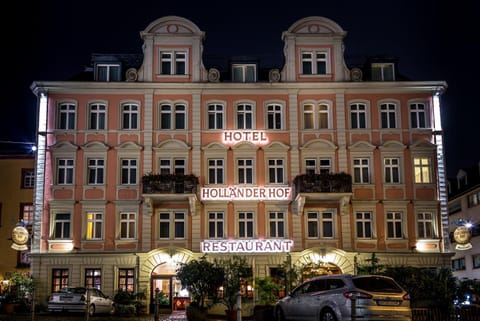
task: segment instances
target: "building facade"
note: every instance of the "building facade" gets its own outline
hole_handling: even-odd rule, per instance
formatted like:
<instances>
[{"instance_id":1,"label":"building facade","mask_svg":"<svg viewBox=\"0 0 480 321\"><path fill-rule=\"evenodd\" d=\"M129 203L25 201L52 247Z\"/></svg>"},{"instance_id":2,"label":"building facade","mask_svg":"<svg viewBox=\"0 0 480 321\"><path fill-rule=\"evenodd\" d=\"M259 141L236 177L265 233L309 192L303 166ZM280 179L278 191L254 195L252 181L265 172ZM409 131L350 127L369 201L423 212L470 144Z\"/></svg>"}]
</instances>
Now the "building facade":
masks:
<instances>
[{"instance_id":1,"label":"building facade","mask_svg":"<svg viewBox=\"0 0 480 321\"><path fill-rule=\"evenodd\" d=\"M352 273L375 253L383 265L433 267L450 266L447 201L445 184L439 98L448 85L442 81L410 81L401 79L394 62L387 59L370 61L366 67L348 67L344 57L344 40L346 33L338 24L324 17L307 17L296 22L282 34L284 45L284 65L264 72L257 60L244 57L230 61L227 69L204 65L203 57L204 32L188 19L169 15L154 21L140 33L143 43L143 54L138 65L134 56L94 55L90 80L34 82L31 88L38 98L39 120L34 232L32 251L32 274L42 281L40 293L45 295L65 285L97 286L110 296L120 289L144 292L150 301L157 287L169 296L168 308L176 308L184 294L175 278L175 271L179 264L206 254L209 259L238 255L245 256L252 265L255 278L271 275L285 262L301 269L313 266L320 273Z\"/></svg>"}]
</instances>

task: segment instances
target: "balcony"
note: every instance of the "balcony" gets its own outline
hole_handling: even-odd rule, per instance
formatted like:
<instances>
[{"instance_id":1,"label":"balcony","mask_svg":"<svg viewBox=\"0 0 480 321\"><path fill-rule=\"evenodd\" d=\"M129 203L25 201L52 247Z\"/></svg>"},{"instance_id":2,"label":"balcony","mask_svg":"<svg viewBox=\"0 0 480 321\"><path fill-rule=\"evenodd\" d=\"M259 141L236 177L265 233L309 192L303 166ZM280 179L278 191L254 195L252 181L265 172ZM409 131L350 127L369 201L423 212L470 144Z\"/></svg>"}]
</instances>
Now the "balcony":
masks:
<instances>
[{"instance_id":1,"label":"balcony","mask_svg":"<svg viewBox=\"0 0 480 321\"><path fill-rule=\"evenodd\" d=\"M186 175L164 174L145 174L142 179L142 190L144 194L196 194L197 186L199 181L197 177L193 175Z\"/></svg>"}]
</instances>

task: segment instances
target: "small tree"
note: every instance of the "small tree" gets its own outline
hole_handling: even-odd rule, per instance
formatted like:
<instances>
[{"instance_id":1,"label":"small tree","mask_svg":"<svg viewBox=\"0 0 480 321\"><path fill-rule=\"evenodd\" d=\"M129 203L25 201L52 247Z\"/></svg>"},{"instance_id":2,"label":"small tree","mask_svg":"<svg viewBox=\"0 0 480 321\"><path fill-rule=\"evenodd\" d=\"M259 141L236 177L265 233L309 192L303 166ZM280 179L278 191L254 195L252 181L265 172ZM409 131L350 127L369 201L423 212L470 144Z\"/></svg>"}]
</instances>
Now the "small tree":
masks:
<instances>
[{"instance_id":1,"label":"small tree","mask_svg":"<svg viewBox=\"0 0 480 321\"><path fill-rule=\"evenodd\" d=\"M280 289L280 286L272 280L270 276L266 276L265 278L255 278L255 288L257 291L257 297L260 305L273 305L279 299L277 294Z\"/></svg>"},{"instance_id":2,"label":"small tree","mask_svg":"<svg viewBox=\"0 0 480 321\"><path fill-rule=\"evenodd\" d=\"M207 309L206 300L209 296L215 301L217 290L222 284L224 279L222 269L207 261L206 256L203 256L199 259L195 259L181 265L177 271L176 277L181 281L182 289L186 289L189 291L192 298L192 304L197 305L203 309Z\"/></svg>"}]
</instances>

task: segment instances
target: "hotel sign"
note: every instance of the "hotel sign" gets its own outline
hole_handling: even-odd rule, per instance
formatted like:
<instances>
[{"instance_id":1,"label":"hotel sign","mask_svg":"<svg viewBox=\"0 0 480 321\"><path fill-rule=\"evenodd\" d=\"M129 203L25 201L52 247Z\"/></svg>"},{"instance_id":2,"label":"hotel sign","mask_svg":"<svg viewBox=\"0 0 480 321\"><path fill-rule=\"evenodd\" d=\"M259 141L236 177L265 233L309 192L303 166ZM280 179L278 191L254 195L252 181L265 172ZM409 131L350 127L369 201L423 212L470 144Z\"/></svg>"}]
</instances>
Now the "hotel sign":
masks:
<instances>
[{"instance_id":1,"label":"hotel sign","mask_svg":"<svg viewBox=\"0 0 480 321\"><path fill-rule=\"evenodd\" d=\"M236 200L291 200L292 196L292 188L287 186L283 187L276 187L254 186L250 187L244 186L231 186L229 187L205 187L201 188L200 193L201 200L226 200L224 201Z\"/></svg>"},{"instance_id":2,"label":"hotel sign","mask_svg":"<svg viewBox=\"0 0 480 321\"><path fill-rule=\"evenodd\" d=\"M233 145L238 143L247 141L255 144L266 145L269 141L264 131L254 130L240 130L238 131L224 131L222 134L222 140L224 144L229 145Z\"/></svg>"},{"instance_id":3,"label":"hotel sign","mask_svg":"<svg viewBox=\"0 0 480 321\"><path fill-rule=\"evenodd\" d=\"M254 239L250 240L204 240L200 245L201 251L204 253L273 253L290 252L293 246L293 240L283 239Z\"/></svg>"}]
</instances>

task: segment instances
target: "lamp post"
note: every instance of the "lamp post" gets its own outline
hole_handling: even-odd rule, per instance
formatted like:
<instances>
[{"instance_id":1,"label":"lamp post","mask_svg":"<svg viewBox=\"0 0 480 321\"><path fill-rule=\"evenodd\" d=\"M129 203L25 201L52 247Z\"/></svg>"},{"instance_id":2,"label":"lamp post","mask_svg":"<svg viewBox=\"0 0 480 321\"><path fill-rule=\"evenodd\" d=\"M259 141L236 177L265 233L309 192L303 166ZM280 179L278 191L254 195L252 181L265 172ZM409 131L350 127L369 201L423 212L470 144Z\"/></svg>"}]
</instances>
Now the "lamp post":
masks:
<instances>
[{"instance_id":1,"label":"lamp post","mask_svg":"<svg viewBox=\"0 0 480 321\"><path fill-rule=\"evenodd\" d=\"M158 301L159 292L160 292L159 288L156 288L155 291L155 296L154 301L155 299L154 306L154 321L159 321Z\"/></svg>"}]
</instances>

